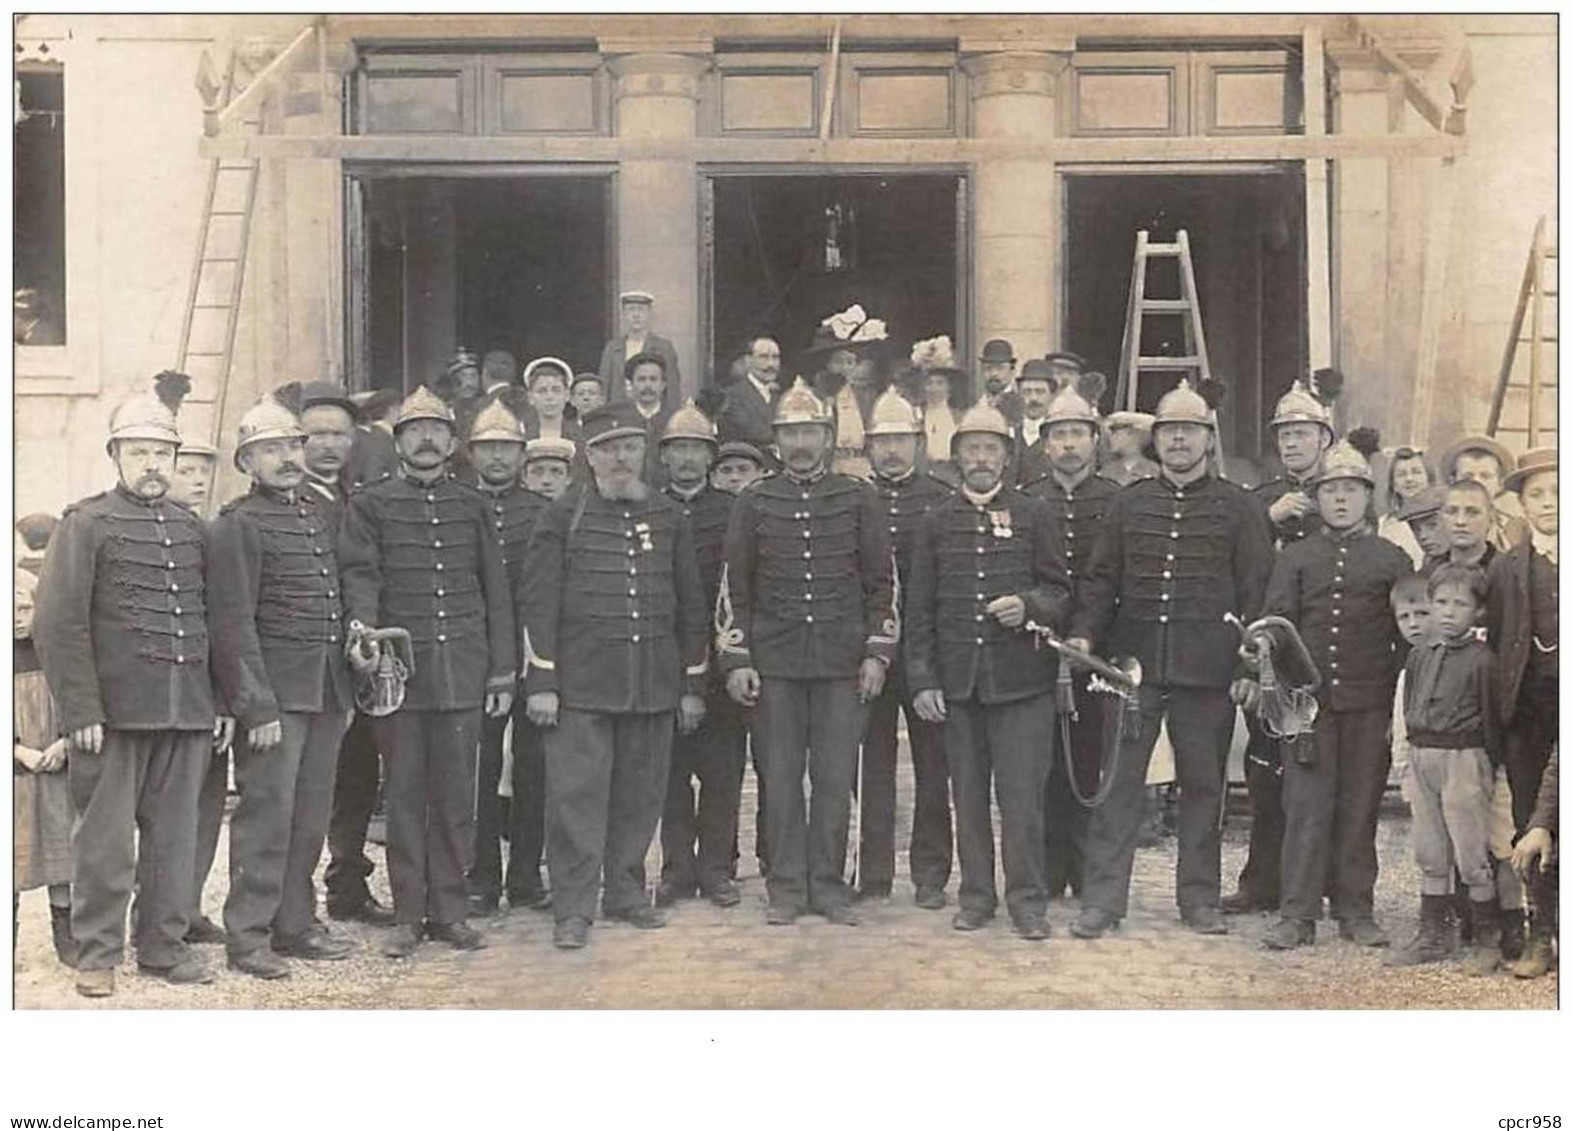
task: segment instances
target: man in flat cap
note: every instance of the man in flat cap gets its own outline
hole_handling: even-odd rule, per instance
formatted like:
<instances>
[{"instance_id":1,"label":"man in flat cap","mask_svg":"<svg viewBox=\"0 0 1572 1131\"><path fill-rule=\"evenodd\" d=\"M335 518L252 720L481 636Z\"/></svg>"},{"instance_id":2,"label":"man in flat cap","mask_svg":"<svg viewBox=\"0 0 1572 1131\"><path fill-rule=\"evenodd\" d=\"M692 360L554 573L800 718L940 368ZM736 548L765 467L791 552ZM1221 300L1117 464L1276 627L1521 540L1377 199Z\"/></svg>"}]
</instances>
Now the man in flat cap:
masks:
<instances>
[{"instance_id":1,"label":"man in flat cap","mask_svg":"<svg viewBox=\"0 0 1572 1131\"><path fill-rule=\"evenodd\" d=\"M513 596L482 495L446 470L455 445L453 410L422 386L405 399L394 433L401 463L397 473L360 489L351 497L338 545L351 645L357 649L374 628L404 628L410 635L414 656L402 706L374 722L387 767L388 859L396 922L383 950L391 958L413 955L424 933L466 950L484 946L483 936L467 924L469 909L465 877L473 852L476 757L482 714L499 719L510 711L517 674Z\"/></svg>"},{"instance_id":2,"label":"man in flat cap","mask_svg":"<svg viewBox=\"0 0 1572 1131\"><path fill-rule=\"evenodd\" d=\"M610 401L629 399L629 391L624 382L627 363L639 354L650 353L659 356L664 364L667 393L663 406L674 409L672 390L681 388L681 377L677 351L672 343L651 330L655 297L645 290L628 290L619 295L623 332L607 342L602 352L598 369Z\"/></svg>"}]
</instances>

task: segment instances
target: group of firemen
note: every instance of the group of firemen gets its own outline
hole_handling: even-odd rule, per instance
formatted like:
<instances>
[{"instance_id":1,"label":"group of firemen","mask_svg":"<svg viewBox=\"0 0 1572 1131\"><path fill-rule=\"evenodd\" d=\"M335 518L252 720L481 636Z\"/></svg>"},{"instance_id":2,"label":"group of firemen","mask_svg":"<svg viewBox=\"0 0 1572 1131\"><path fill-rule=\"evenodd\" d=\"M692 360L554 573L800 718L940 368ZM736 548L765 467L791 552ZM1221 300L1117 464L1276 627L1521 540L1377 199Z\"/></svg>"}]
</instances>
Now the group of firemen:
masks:
<instances>
[{"instance_id":1,"label":"group of firemen","mask_svg":"<svg viewBox=\"0 0 1572 1131\"><path fill-rule=\"evenodd\" d=\"M945 469L930 468L924 412L893 384L858 402L862 467L843 471L844 400L801 378L780 389L778 344L756 338L746 371L707 405L646 412L628 369L628 395L582 411L568 436L534 435L503 395L464 413L423 385L372 423L342 388L321 382L257 403L238 423L233 460L251 486L208 522L167 496L183 441L172 409L153 396L127 401L111 418L108 449L119 483L65 512L43 563L32 634L66 740L76 825L70 920L79 993L111 995L130 927L138 968L179 984L213 979L194 942L223 940L230 968L265 980L289 976L291 960L343 959L355 944L319 920L313 874L328 843L328 917L382 923L386 956L408 958L427 939L470 950L486 944L471 920L508 906L550 911L556 947L582 948L597 917L653 930L682 899L738 905L738 817L749 752L758 782L758 854L772 926L814 915L855 927L861 903L891 896L895 860L897 725L904 714L915 784L909 867L917 907L941 910L958 863L956 930L985 930L997 914L996 843L1010 925L1023 940L1047 939L1049 899L1077 891L1076 938L1100 938L1127 915L1133 860L1146 815L1148 758L1166 727L1178 783L1177 907L1198 933L1225 933L1219 854L1227 759L1238 705L1255 710L1261 690L1239 628L1283 600L1273 566L1296 536L1327 541L1329 576L1292 593L1310 651L1326 679L1322 713L1354 756L1384 763L1385 729L1361 713L1389 711L1402 654L1385 593L1410 568L1389 542L1344 568L1346 546L1374 534L1367 511L1375 480L1365 456L1334 439L1330 413L1298 385L1279 405L1273 428L1310 425L1316 455L1299 484L1278 480L1254 494L1218 474L1216 410L1185 382L1162 397L1153 415L1118 414L1146 440L1147 467L1105 478L1108 422L1069 369L1030 362L1018 385L1009 343L990 343L981 360L1011 362L954 421ZM1334 832L1330 786L1310 816L1291 816L1282 875L1333 905L1349 936L1379 946L1372 918L1374 805ZM221 927L200 914L232 754L236 792ZM362 844L380 782L391 911L370 896ZM334 435L349 476L327 476L307 450ZM652 895L644 864L658 828L663 865ZM1120 682L1096 656L1119 657L1140 676Z\"/></svg>"}]
</instances>

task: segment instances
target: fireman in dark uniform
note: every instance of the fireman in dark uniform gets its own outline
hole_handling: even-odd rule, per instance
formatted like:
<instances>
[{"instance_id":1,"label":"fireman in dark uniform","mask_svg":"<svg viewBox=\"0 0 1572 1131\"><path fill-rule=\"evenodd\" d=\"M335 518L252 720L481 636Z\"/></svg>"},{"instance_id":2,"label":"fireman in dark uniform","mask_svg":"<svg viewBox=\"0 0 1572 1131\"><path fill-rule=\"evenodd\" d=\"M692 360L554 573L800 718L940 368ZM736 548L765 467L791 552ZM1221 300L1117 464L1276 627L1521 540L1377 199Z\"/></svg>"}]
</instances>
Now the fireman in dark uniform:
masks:
<instances>
[{"instance_id":1,"label":"fireman in dark uniform","mask_svg":"<svg viewBox=\"0 0 1572 1131\"><path fill-rule=\"evenodd\" d=\"M899 639L899 611L895 600L893 554L875 489L868 483L827 470L835 435L831 410L800 378L776 405L772 429L783 470L741 492L732 511L716 617L716 647L727 673L728 692L739 704L755 708L753 735L767 782L768 923L786 926L810 910L846 926L859 923L844 877L850 803L867 706L881 691ZM803 799L804 770L813 782L811 812Z\"/></svg>"},{"instance_id":2,"label":"fireman in dark uniform","mask_svg":"<svg viewBox=\"0 0 1572 1131\"><path fill-rule=\"evenodd\" d=\"M692 733L677 735L673 742L669 778L661 824L662 868L656 903L663 907L698 893L722 908L739 904L741 896L730 874L731 856L736 839L747 742L746 718L742 708L727 696L717 667L712 666L705 685L706 709L702 724ZM724 555L724 541L734 496L709 484L709 472L717 451L716 425L690 401L670 416L659 443L659 458L666 482L661 491L679 507L692 529L707 616L714 607Z\"/></svg>"},{"instance_id":3,"label":"fireman in dark uniform","mask_svg":"<svg viewBox=\"0 0 1572 1131\"><path fill-rule=\"evenodd\" d=\"M1055 519L1053 529L1073 587L1085 570L1108 507L1121 485L1096 473L1095 462L1099 423L1097 412L1071 383L1053 397L1042 424L1041 448L1047 471L1021 488L1027 495L1044 500ZM1082 890L1084 841L1090 812L1076 800L1065 751L1057 746L1048 781L1045 814L1047 845L1047 885L1050 900L1062 896L1067 887L1078 896ZM1067 693L1075 711L1068 724L1075 785L1084 797L1096 790L1114 705L1107 696L1090 691L1090 673L1062 666L1058 674L1061 697Z\"/></svg>"},{"instance_id":4,"label":"fireman in dark uniform","mask_svg":"<svg viewBox=\"0 0 1572 1131\"><path fill-rule=\"evenodd\" d=\"M139 968L180 984L211 981L213 974L185 943L194 887L198 796L219 728L210 673L206 604L207 550L204 527L188 509L165 500L180 441L172 410L151 396L124 403L111 418L108 448L120 478L117 487L67 508L51 542L39 582L33 636L71 751L68 770L75 811L72 934L80 942L76 989L85 996L110 996L125 944L127 910L139 854L152 856L157 864L145 870L135 943Z\"/></svg>"},{"instance_id":5,"label":"fireman in dark uniform","mask_svg":"<svg viewBox=\"0 0 1572 1131\"><path fill-rule=\"evenodd\" d=\"M379 627L407 629L413 643L413 664L401 708L373 722L386 763L387 848L396 922L383 951L390 957L409 957L425 933L465 950L484 946L483 937L469 925L465 874L473 852L476 755L482 716L506 717L516 681L515 623L507 575L493 532L491 515L478 491L446 471L455 442L453 410L423 386L404 401L394 431L401 462L399 472L353 493L340 535L339 554L350 634L356 647L364 631Z\"/></svg>"},{"instance_id":6,"label":"fireman in dark uniform","mask_svg":"<svg viewBox=\"0 0 1572 1131\"><path fill-rule=\"evenodd\" d=\"M1316 485L1320 531L1284 548L1273 567L1262 614L1282 616L1296 626L1322 677L1313 732L1283 743L1285 834L1282 856L1281 918L1264 937L1266 947L1285 950L1312 943L1325 894L1342 938L1364 946L1387 947L1389 939L1373 918L1373 893L1377 875L1376 820L1392 762L1389 738L1393 698L1404 652L1390 598L1394 584L1413 573L1408 554L1375 533L1367 519L1376 481L1364 456L1345 443L1327 451Z\"/></svg>"},{"instance_id":7,"label":"fireman in dark uniform","mask_svg":"<svg viewBox=\"0 0 1572 1131\"><path fill-rule=\"evenodd\" d=\"M267 399L248 411L240 422L235 461L253 480L252 491L224 507L211 531L213 574L225 581L210 592L214 666L225 700L237 719L234 769L241 800L231 822L229 891L224 910L230 967L262 979L288 976L284 955L307 959L341 959L353 948L315 924L316 897L313 876L326 836L339 743L346 727L352 696L344 654L342 612L336 553L337 521L304 486L306 432L286 407Z\"/></svg>"},{"instance_id":8,"label":"fireman in dark uniform","mask_svg":"<svg viewBox=\"0 0 1572 1131\"><path fill-rule=\"evenodd\" d=\"M910 869L917 907L942 909L953 862L953 847L948 772L939 728L914 714L904 661L898 656L883 690L871 705L863 742L858 889L864 899L890 896L895 868L897 730L900 712L905 712L915 784L915 796L909 849ZM902 591L908 587L917 530L928 511L953 493L949 485L915 466L924 426L915 408L892 388L875 400L866 437L873 484L879 496L881 519L887 520Z\"/></svg>"},{"instance_id":9,"label":"fireman in dark uniform","mask_svg":"<svg viewBox=\"0 0 1572 1131\"><path fill-rule=\"evenodd\" d=\"M1086 649L1100 642L1104 654L1135 657L1143 667L1138 734L1125 736L1110 795L1092 814L1087 833L1081 914L1071 928L1078 937L1095 939L1117 924L1126 913L1133 858L1143 817L1145 776L1160 726L1166 717L1180 789L1177 899L1183 922L1204 935L1227 932L1219 907L1220 825L1226 761L1236 710L1230 696L1238 638L1225 613L1251 620L1259 613L1273 554L1265 522L1245 490L1208 472L1215 441L1215 413L1184 381L1159 401L1153 436L1163 473L1125 487L1112 499L1087 571L1080 576L1070 644Z\"/></svg>"},{"instance_id":10,"label":"fireman in dark uniform","mask_svg":"<svg viewBox=\"0 0 1572 1131\"><path fill-rule=\"evenodd\" d=\"M547 855L555 918L554 945L568 950L585 946L604 877L603 915L643 929L663 927L665 916L647 902L644 860L659 821L666 792L674 731L691 734L703 720L708 659L704 597L690 524L677 504L642 482L647 437L635 407L626 400L587 413L581 434L590 473L547 509L533 532L527 556L524 643L528 716L544 729L547 761Z\"/></svg>"},{"instance_id":11,"label":"fireman in dark uniform","mask_svg":"<svg viewBox=\"0 0 1572 1131\"><path fill-rule=\"evenodd\" d=\"M1315 505L1315 483L1324 453L1335 439L1331 415L1326 406L1297 381L1278 402L1270 423L1284 472L1253 489L1252 496L1267 518L1276 549L1280 550L1318 532L1323 525ZM1263 732L1253 712L1245 712L1249 737L1245 767L1252 817L1247 858L1238 878L1236 891L1223 899L1220 906L1229 914L1275 909L1279 906L1281 862L1284 830L1282 750L1280 742Z\"/></svg>"},{"instance_id":12,"label":"fireman in dark uniform","mask_svg":"<svg viewBox=\"0 0 1572 1131\"><path fill-rule=\"evenodd\" d=\"M528 724L521 702L515 702L509 715L483 718L478 765L474 858L468 877L471 911L485 916L494 913L505 890L511 908L538 906L546 898L540 874L542 828L528 818L543 807L543 765L538 742L530 749L524 733ZM505 564L517 623L521 623L526 583L523 562L530 532L548 500L520 485L526 447L524 428L501 400L491 402L476 414L468 440L469 462L475 472L475 485L484 500L490 531ZM508 809L509 858L504 872L500 842L504 835L502 805L497 791L504 763L504 739L511 720L513 731L512 797Z\"/></svg>"},{"instance_id":13,"label":"fireman in dark uniform","mask_svg":"<svg viewBox=\"0 0 1572 1131\"><path fill-rule=\"evenodd\" d=\"M1053 749L1056 655L1024 630L1028 621L1059 630L1067 616L1071 593L1048 507L1005 482L1013 429L998 410L979 403L962 416L951 444L962 480L961 490L935 506L920 526L913 560L906 653L916 714L931 724L943 724L944 745L954 791L961 880L956 930L979 930L993 918L997 904L991 802L996 792L1000 809L1006 905L1015 931L1028 941L1048 938L1046 860L1043 808Z\"/></svg>"}]
</instances>

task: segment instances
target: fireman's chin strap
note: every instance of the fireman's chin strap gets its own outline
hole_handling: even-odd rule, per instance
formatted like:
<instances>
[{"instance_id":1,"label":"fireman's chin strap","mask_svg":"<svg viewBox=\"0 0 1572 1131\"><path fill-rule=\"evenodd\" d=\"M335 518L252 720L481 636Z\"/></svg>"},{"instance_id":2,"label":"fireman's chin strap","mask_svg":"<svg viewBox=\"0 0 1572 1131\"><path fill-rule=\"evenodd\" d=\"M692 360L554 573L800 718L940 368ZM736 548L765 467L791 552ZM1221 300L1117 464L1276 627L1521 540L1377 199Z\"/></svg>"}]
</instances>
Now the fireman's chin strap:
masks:
<instances>
[{"instance_id":1,"label":"fireman's chin strap","mask_svg":"<svg viewBox=\"0 0 1572 1131\"><path fill-rule=\"evenodd\" d=\"M1064 661L1060 666L1056 688L1056 701L1061 755L1072 795L1082 807L1090 809L1102 806L1113 790L1127 730L1132 721L1138 728L1140 708L1138 692L1142 677L1139 661L1133 660L1112 663L1066 644L1048 627L1029 620L1024 629L1034 634L1039 645L1046 644L1060 653ZM1078 717L1071 666L1089 668L1091 673L1087 689L1092 692L1117 695L1122 701L1110 750L1107 746L1100 752L1099 785L1089 797L1078 783L1070 726Z\"/></svg>"}]
</instances>

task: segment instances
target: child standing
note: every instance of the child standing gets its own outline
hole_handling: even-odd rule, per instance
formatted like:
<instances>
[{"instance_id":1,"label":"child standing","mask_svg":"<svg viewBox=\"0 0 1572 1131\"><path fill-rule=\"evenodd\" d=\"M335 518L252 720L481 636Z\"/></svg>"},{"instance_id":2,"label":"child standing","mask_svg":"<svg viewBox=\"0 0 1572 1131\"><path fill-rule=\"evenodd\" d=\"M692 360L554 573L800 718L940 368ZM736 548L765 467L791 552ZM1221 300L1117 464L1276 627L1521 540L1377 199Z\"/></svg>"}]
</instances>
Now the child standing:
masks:
<instances>
[{"instance_id":1,"label":"child standing","mask_svg":"<svg viewBox=\"0 0 1572 1131\"><path fill-rule=\"evenodd\" d=\"M1473 631L1484 607L1485 577L1477 568L1447 562L1436 569L1428 583L1434 638L1413 648L1406 663L1404 712L1410 746L1409 800L1412 806L1415 854L1422 874L1420 928L1414 940L1388 955L1387 965L1406 966L1441 960L1450 953L1449 904L1455 866L1468 890L1475 929L1468 959L1469 973L1488 974L1499 964L1500 917L1494 877L1488 851L1494 764L1499 761L1496 657Z\"/></svg>"},{"instance_id":2,"label":"child standing","mask_svg":"<svg viewBox=\"0 0 1572 1131\"><path fill-rule=\"evenodd\" d=\"M1390 599L1399 632L1410 649L1416 647L1430 637L1430 610L1427 580L1424 576L1413 574L1400 580L1392 589ZM1389 780L1402 786L1405 796L1410 747L1403 704L1406 685L1406 673L1399 672L1393 701L1392 732L1392 767Z\"/></svg>"},{"instance_id":3,"label":"child standing","mask_svg":"<svg viewBox=\"0 0 1572 1131\"><path fill-rule=\"evenodd\" d=\"M1377 536L1367 519L1375 483L1369 464L1359 452L1344 443L1327 452L1312 488L1321 524L1311 535L1284 546L1274 566L1262 611L1294 623L1322 676L1313 733L1282 742L1284 835L1281 863L1281 918L1262 940L1268 948L1283 950L1313 943L1324 892L1328 894L1341 937L1362 946L1384 947L1389 941L1373 917L1373 893L1378 870L1375 842L1378 812L1391 758L1387 738L1393 693L1401 660L1400 636L1390 600L1394 586L1412 574L1412 560L1392 543Z\"/></svg>"}]
</instances>

